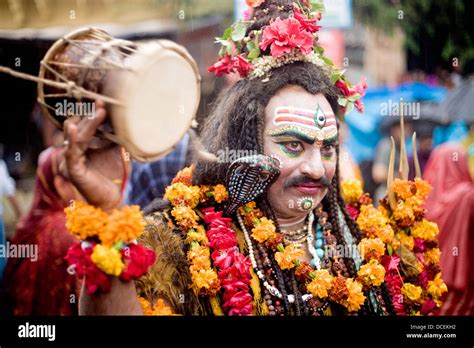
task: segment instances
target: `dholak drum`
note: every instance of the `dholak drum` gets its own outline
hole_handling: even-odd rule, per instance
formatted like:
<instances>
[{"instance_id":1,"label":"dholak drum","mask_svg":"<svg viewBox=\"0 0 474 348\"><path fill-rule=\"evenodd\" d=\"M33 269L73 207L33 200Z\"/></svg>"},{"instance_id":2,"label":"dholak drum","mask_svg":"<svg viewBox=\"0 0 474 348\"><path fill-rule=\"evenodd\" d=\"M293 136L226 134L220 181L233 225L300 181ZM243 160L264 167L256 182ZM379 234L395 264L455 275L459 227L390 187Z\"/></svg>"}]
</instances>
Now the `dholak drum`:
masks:
<instances>
[{"instance_id":1,"label":"dholak drum","mask_svg":"<svg viewBox=\"0 0 474 348\"><path fill-rule=\"evenodd\" d=\"M157 40L145 43L137 43L113 38L103 31L91 28L76 31L55 42L46 54L41 63L38 87L38 101L47 116L60 128L67 117L74 114L83 117L93 117L95 110L95 100L104 100L109 117L110 122L101 126L96 134L101 141L96 140L94 146L105 146L104 142L113 142L124 146L135 159L142 161L155 160L169 153L189 129L198 107L200 96L200 78L195 61L183 47L167 40Z\"/></svg>"}]
</instances>

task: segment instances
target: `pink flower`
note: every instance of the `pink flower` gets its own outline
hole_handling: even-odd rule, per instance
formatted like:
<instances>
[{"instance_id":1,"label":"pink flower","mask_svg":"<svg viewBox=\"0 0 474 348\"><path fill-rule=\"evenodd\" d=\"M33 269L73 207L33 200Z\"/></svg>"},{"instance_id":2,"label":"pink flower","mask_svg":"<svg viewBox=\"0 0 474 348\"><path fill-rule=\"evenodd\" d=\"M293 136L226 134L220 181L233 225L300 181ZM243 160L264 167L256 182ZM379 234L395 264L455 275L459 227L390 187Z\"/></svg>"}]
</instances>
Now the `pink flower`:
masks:
<instances>
[{"instance_id":1,"label":"pink flower","mask_svg":"<svg viewBox=\"0 0 474 348\"><path fill-rule=\"evenodd\" d=\"M313 33L317 32L320 28L320 26L316 25L317 21L316 19L307 19L301 12L299 8L295 6L294 9L294 18L298 20L300 23L303 29L311 33Z\"/></svg>"},{"instance_id":2,"label":"pink flower","mask_svg":"<svg viewBox=\"0 0 474 348\"><path fill-rule=\"evenodd\" d=\"M390 256L387 255L382 258L382 264L387 271L397 270L400 262L400 259L398 255Z\"/></svg>"},{"instance_id":3,"label":"pink flower","mask_svg":"<svg viewBox=\"0 0 474 348\"><path fill-rule=\"evenodd\" d=\"M260 43L260 47L265 51L269 45L270 47L272 57L280 57L286 53L290 53L293 48L299 48L303 53L308 54L312 51L313 45L313 36L307 31L303 29L301 23L296 19L291 17L283 20L278 18L265 28L263 34L262 42Z\"/></svg>"},{"instance_id":4,"label":"pink flower","mask_svg":"<svg viewBox=\"0 0 474 348\"><path fill-rule=\"evenodd\" d=\"M235 253L234 250L238 247L234 247L224 251L215 250L212 254L211 256L215 266L222 269L226 269L229 268L234 261L234 257Z\"/></svg>"},{"instance_id":5,"label":"pink flower","mask_svg":"<svg viewBox=\"0 0 474 348\"><path fill-rule=\"evenodd\" d=\"M362 100L359 99L354 102L354 104L355 108L361 113L365 112L364 111L364 105L362 101Z\"/></svg>"},{"instance_id":6,"label":"pink flower","mask_svg":"<svg viewBox=\"0 0 474 348\"><path fill-rule=\"evenodd\" d=\"M251 17L251 11L250 9L246 9L245 11L244 9L243 16L244 21L249 21Z\"/></svg>"},{"instance_id":7,"label":"pink flower","mask_svg":"<svg viewBox=\"0 0 474 348\"><path fill-rule=\"evenodd\" d=\"M209 239L209 243L206 245L218 250L223 250L228 249L237 245L237 240L235 235L232 230L228 228L223 226L219 226L211 229L206 233Z\"/></svg>"},{"instance_id":8,"label":"pink flower","mask_svg":"<svg viewBox=\"0 0 474 348\"><path fill-rule=\"evenodd\" d=\"M427 248L423 239L419 238L415 238L414 241L414 252L424 252Z\"/></svg>"},{"instance_id":9,"label":"pink flower","mask_svg":"<svg viewBox=\"0 0 474 348\"><path fill-rule=\"evenodd\" d=\"M230 310L228 314L231 315L247 315L251 313L252 307L252 297L249 292L240 291L223 304L223 310Z\"/></svg>"},{"instance_id":10,"label":"pink flower","mask_svg":"<svg viewBox=\"0 0 474 348\"><path fill-rule=\"evenodd\" d=\"M360 94L361 98L365 96L366 91L368 87L367 83L366 82L367 79L365 77L363 78L362 78L360 82L355 86L354 87L354 91L359 94Z\"/></svg>"}]
</instances>

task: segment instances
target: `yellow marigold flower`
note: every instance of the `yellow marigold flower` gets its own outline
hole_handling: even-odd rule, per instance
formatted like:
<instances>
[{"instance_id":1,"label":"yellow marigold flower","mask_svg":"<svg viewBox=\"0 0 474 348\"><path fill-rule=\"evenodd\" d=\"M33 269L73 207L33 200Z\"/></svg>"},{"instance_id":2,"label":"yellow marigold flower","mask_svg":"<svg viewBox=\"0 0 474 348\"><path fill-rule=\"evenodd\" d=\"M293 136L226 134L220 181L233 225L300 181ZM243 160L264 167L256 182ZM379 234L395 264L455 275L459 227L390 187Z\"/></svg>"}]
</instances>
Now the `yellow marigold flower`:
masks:
<instances>
[{"instance_id":1,"label":"yellow marigold flower","mask_svg":"<svg viewBox=\"0 0 474 348\"><path fill-rule=\"evenodd\" d=\"M386 218L388 219L389 215L389 211L382 205L379 205L377 209L378 209L381 214Z\"/></svg>"},{"instance_id":2,"label":"yellow marigold flower","mask_svg":"<svg viewBox=\"0 0 474 348\"><path fill-rule=\"evenodd\" d=\"M120 241L128 243L138 238L143 233L145 224L142 213L137 205L132 206L126 206L120 209L116 209L108 216L108 223L105 229L98 235L104 245L110 246Z\"/></svg>"},{"instance_id":3,"label":"yellow marigold flower","mask_svg":"<svg viewBox=\"0 0 474 348\"><path fill-rule=\"evenodd\" d=\"M358 180L346 180L341 182L341 185L342 195L345 201L350 204L354 204L359 202L359 198L362 196L363 192L362 186L360 181Z\"/></svg>"},{"instance_id":4,"label":"yellow marigold flower","mask_svg":"<svg viewBox=\"0 0 474 348\"><path fill-rule=\"evenodd\" d=\"M185 230L187 230L191 228L195 228L198 226L197 221L199 218L195 211L190 207L188 206L175 206L172 210L171 212L172 216L176 219L177 223Z\"/></svg>"},{"instance_id":5,"label":"yellow marigold flower","mask_svg":"<svg viewBox=\"0 0 474 348\"><path fill-rule=\"evenodd\" d=\"M214 192L213 190L214 196L214 198L217 203L220 203L226 201L228 198L228 193L224 185L219 184L214 186Z\"/></svg>"},{"instance_id":6,"label":"yellow marigold flower","mask_svg":"<svg viewBox=\"0 0 474 348\"><path fill-rule=\"evenodd\" d=\"M394 233L392 228L390 225L386 225L386 226L380 228L376 230L376 236L380 238L384 243L388 243L392 242L394 237Z\"/></svg>"},{"instance_id":7,"label":"yellow marigold flower","mask_svg":"<svg viewBox=\"0 0 474 348\"><path fill-rule=\"evenodd\" d=\"M347 278L346 283L349 294L348 298L344 301L343 305L347 308L349 312L356 311L360 310L361 307L364 303L366 298L362 291L362 286L359 282L355 281L351 278Z\"/></svg>"},{"instance_id":8,"label":"yellow marigold flower","mask_svg":"<svg viewBox=\"0 0 474 348\"><path fill-rule=\"evenodd\" d=\"M294 267L295 267L295 263L298 259L304 255L304 251L298 248L295 245L291 244L286 247L285 248L283 252L279 251L275 253L275 258L279 265L281 269L290 269Z\"/></svg>"},{"instance_id":9,"label":"yellow marigold flower","mask_svg":"<svg viewBox=\"0 0 474 348\"><path fill-rule=\"evenodd\" d=\"M399 199L405 200L412 196L413 195L412 188L412 182L396 178L393 183L393 184L392 188Z\"/></svg>"},{"instance_id":10,"label":"yellow marigold flower","mask_svg":"<svg viewBox=\"0 0 474 348\"><path fill-rule=\"evenodd\" d=\"M313 296L318 297L322 299L328 297L328 291L332 285L333 277L327 270L323 269L312 272L314 276L311 282L307 285L307 289Z\"/></svg>"},{"instance_id":11,"label":"yellow marigold flower","mask_svg":"<svg viewBox=\"0 0 474 348\"><path fill-rule=\"evenodd\" d=\"M91 259L96 265L99 268L106 273L112 275L116 277L120 275L124 269L124 265L120 252L116 249L112 247L108 247L100 244L96 244L91 255Z\"/></svg>"},{"instance_id":12,"label":"yellow marigold flower","mask_svg":"<svg viewBox=\"0 0 474 348\"><path fill-rule=\"evenodd\" d=\"M103 232L107 224L108 214L102 210L86 203L75 200L73 206L64 209L67 219L66 226L69 231L84 240L89 237L95 236Z\"/></svg>"},{"instance_id":13,"label":"yellow marigold flower","mask_svg":"<svg viewBox=\"0 0 474 348\"><path fill-rule=\"evenodd\" d=\"M447 287L443 280L441 278L441 272L440 272L435 276L434 280L428 282L427 290L429 294L435 298L440 298L443 294L444 293L448 291Z\"/></svg>"},{"instance_id":14,"label":"yellow marigold flower","mask_svg":"<svg viewBox=\"0 0 474 348\"><path fill-rule=\"evenodd\" d=\"M416 196L417 196L423 200L425 199L428 194L432 191L432 186L426 181L420 178L415 178L415 183L417 191L416 192Z\"/></svg>"},{"instance_id":15,"label":"yellow marigold flower","mask_svg":"<svg viewBox=\"0 0 474 348\"><path fill-rule=\"evenodd\" d=\"M360 213L357 219L357 222L361 230L368 234L374 234L377 229L384 228L388 223L388 219L377 209L371 204L367 205L361 205ZM375 237L375 235L371 235L371 237Z\"/></svg>"},{"instance_id":16,"label":"yellow marigold flower","mask_svg":"<svg viewBox=\"0 0 474 348\"><path fill-rule=\"evenodd\" d=\"M164 198L169 200L174 207L183 205L193 208L199 203L200 194L200 190L198 186L188 186L180 182L176 182L166 188Z\"/></svg>"},{"instance_id":17,"label":"yellow marigold flower","mask_svg":"<svg viewBox=\"0 0 474 348\"><path fill-rule=\"evenodd\" d=\"M208 247L199 245L196 245L189 250L187 255L188 259L188 260L192 262L195 258L203 257L208 258L210 257L210 251Z\"/></svg>"},{"instance_id":18,"label":"yellow marigold flower","mask_svg":"<svg viewBox=\"0 0 474 348\"><path fill-rule=\"evenodd\" d=\"M414 284L408 283L404 283L401 289L403 295L408 297L409 299L413 301L417 301L420 299L422 292L423 291L421 287L413 285Z\"/></svg>"},{"instance_id":19,"label":"yellow marigold flower","mask_svg":"<svg viewBox=\"0 0 474 348\"><path fill-rule=\"evenodd\" d=\"M202 270L197 270L191 271L191 272L193 283L198 289L203 289L201 288L207 289L212 287L212 285L218 281L218 276L216 272L214 270L210 269L200 269Z\"/></svg>"},{"instance_id":20,"label":"yellow marigold flower","mask_svg":"<svg viewBox=\"0 0 474 348\"><path fill-rule=\"evenodd\" d=\"M204 228L200 225L195 229L191 229L188 231L185 243L188 244L192 243L193 241L197 242L201 244L207 244L209 241L205 232Z\"/></svg>"},{"instance_id":21,"label":"yellow marigold flower","mask_svg":"<svg viewBox=\"0 0 474 348\"><path fill-rule=\"evenodd\" d=\"M197 256L199 257L194 257L192 260L192 265L190 266L190 270L196 270L207 269L211 268L211 262L209 257L201 256Z\"/></svg>"},{"instance_id":22,"label":"yellow marigold flower","mask_svg":"<svg viewBox=\"0 0 474 348\"><path fill-rule=\"evenodd\" d=\"M437 224L433 222L431 222L425 219L421 221L416 223L413 227L411 233L413 237L417 238L421 238L427 240L436 240L436 238L439 232Z\"/></svg>"},{"instance_id":23,"label":"yellow marigold flower","mask_svg":"<svg viewBox=\"0 0 474 348\"><path fill-rule=\"evenodd\" d=\"M404 232L400 232L399 234L398 232L398 237L401 243L406 246L409 250L413 250L414 244L414 240L413 236L410 236L408 235Z\"/></svg>"},{"instance_id":24,"label":"yellow marigold flower","mask_svg":"<svg viewBox=\"0 0 474 348\"><path fill-rule=\"evenodd\" d=\"M275 233L276 229L272 220L268 220L266 217L262 217L259 224L255 226L252 230L252 236L257 242L262 243L269 239L274 237L276 232Z\"/></svg>"},{"instance_id":25,"label":"yellow marigold flower","mask_svg":"<svg viewBox=\"0 0 474 348\"><path fill-rule=\"evenodd\" d=\"M361 257L367 261L371 259L378 259L385 254L385 245L380 238L365 238L361 240L358 246L358 249L360 253Z\"/></svg>"},{"instance_id":26,"label":"yellow marigold flower","mask_svg":"<svg viewBox=\"0 0 474 348\"><path fill-rule=\"evenodd\" d=\"M439 248L432 248L434 249L427 250L424 255L424 261L428 263L434 264L438 264L440 260L441 254L441 252Z\"/></svg>"},{"instance_id":27,"label":"yellow marigold flower","mask_svg":"<svg viewBox=\"0 0 474 348\"><path fill-rule=\"evenodd\" d=\"M385 270L383 266L375 259L371 259L368 263L361 266L358 272L359 279L361 280L364 285L369 286L379 286L383 283L385 275Z\"/></svg>"}]
</instances>

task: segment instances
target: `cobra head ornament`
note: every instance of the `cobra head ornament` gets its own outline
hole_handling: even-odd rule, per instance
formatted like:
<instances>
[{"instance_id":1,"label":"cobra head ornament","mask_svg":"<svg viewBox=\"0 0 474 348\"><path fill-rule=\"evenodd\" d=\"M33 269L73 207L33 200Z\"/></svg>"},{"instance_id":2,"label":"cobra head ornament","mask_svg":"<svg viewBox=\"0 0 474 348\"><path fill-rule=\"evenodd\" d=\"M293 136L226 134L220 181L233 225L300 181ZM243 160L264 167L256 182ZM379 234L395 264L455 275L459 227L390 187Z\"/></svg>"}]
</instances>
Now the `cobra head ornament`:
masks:
<instances>
[{"instance_id":1,"label":"cobra head ornament","mask_svg":"<svg viewBox=\"0 0 474 348\"><path fill-rule=\"evenodd\" d=\"M224 213L228 216L232 215L239 207L255 199L265 192L266 188L270 186L280 176L281 163L277 158L270 156L260 154L240 158L233 162L230 166L227 173L227 184L229 195L229 203Z\"/></svg>"}]
</instances>

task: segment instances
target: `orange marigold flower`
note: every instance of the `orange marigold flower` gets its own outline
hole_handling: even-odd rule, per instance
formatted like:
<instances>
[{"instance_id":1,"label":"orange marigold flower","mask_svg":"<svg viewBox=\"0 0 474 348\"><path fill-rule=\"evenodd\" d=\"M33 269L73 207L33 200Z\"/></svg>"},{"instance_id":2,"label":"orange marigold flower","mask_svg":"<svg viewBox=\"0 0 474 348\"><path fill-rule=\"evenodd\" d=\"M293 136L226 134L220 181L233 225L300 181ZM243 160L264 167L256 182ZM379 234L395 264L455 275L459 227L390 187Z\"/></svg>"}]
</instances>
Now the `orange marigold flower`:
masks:
<instances>
[{"instance_id":1,"label":"orange marigold flower","mask_svg":"<svg viewBox=\"0 0 474 348\"><path fill-rule=\"evenodd\" d=\"M427 290L429 294L435 298L440 298L443 294L444 293L448 291L448 289L446 285L442 279L441 278L441 272L440 272L435 276L434 280L428 282L428 285Z\"/></svg>"},{"instance_id":2,"label":"orange marigold flower","mask_svg":"<svg viewBox=\"0 0 474 348\"><path fill-rule=\"evenodd\" d=\"M340 183L342 184L341 185L342 195L345 201L350 204L355 205L360 202L359 201L360 197L363 195L363 191L361 183L359 180L345 180Z\"/></svg>"},{"instance_id":3,"label":"orange marigold flower","mask_svg":"<svg viewBox=\"0 0 474 348\"><path fill-rule=\"evenodd\" d=\"M439 232L437 223L431 222L425 219L421 221L416 223L415 224L412 229L411 233L414 238L421 238L427 240L432 241L436 240L436 238Z\"/></svg>"},{"instance_id":4,"label":"orange marigold flower","mask_svg":"<svg viewBox=\"0 0 474 348\"><path fill-rule=\"evenodd\" d=\"M183 168L183 169L178 172L173 180L172 180L171 184L174 184L178 182L182 183L188 186L192 186L192 175L194 167L192 164L191 166Z\"/></svg>"},{"instance_id":5,"label":"orange marigold flower","mask_svg":"<svg viewBox=\"0 0 474 348\"><path fill-rule=\"evenodd\" d=\"M195 228L198 226L197 221L199 218L195 211L190 207L186 206L177 206L173 208L171 212L172 216L176 219L177 223L185 230L187 230L191 228Z\"/></svg>"},{"instance_id":6,"label":"orange marigold flower","mask_svg":"<svg viewBox=\"0 0 474 348\"><path fill-rule=\"evenodd\" d=\"M385 227L388 223L388 219L377 209L371 204L369 205L365 205L361 206L359 215L357 219L357 222L361 230L366 233L373 234L379 229ZM374 235L370 237L375 237Z\"/></svg>"},{"instance_id":7,"label":"orange marigold flower","mask_svg":"<svg viewBox=\"0 0 474 348\"><path fill-rule=\"evenodd\" d=\"M182 205L188 206L192 208L196 207L199 202L200 194L200 190L198 186L188 186L180 182L171 185L166 188L164 198L169 200L174 207Z\"/></svg>"},{"instance_id":8,"label":"orange marigold flower","mask_svg":"<svg viewBox=\"0 0 474 348\"><path fill-rule=\"evenodd\" d=\"M198 270L191 270L191 272L193 283L196 287L198 289L208 289L212 287L219 281L217 273L214 270L210 269L202 269Z\"/></svg>"},{"instance_id":9,"label":"orange marigold flower","mask_svg":"<svg viewBox=\"0 0 474 348\"><path fill-rule=\"evenodd\" d=\"M439 248L432 248L434 249L427 250L424 254L424 261L429 264L438 264L440 260L441 252Z\"/></svg>"},{"instance_id":10,"label":"orange marigold flower","mask_svg":"<svg viewBox=\"0 0 474 348\"><path fill-rule=\"evenodd\" d=\"M214 192L213 190L214 196L214 198L217 203L221 203L227 200L228 198L228 194L227 190L224 185L219 184L214 186Z\"/></svg>"},{"instance_id":11,"label":"orange marigold flower","mask_svg":"<svg viewBox=\"0 0 474 348\"><path fill-rule=\"evenodd\" d=\"M364 303L366 298L362 291L362 286L359 282L355 281L351 278L346 278L346 284L349 294L347 298L342 304L347 308L349 312L358 311Z\"/></svg>"},{"instance_id":12,"label":"orange marigold flower","mask_svg":"<svg viewBox=\"0 0 474 348\"><path fill-rule=\"evenodd\" d=\"M99 237L103 244L110 246L120 241L128 243L138 238L144 232L145 222L142 213L137 205L132 206L126 206L120 209L114 209L108 218L108 223L104 231L99 234Z\"/></svg>"},{"instance_id":13,"label":"orange marigold flower","mask_svg":"<svg viewBox=\"0 0 474 348\"><path fill-rule=\"evenodd\" d=\"M252 202L249 202L240 207L239 208L239 213L242 215L248 214L249 213L256 209L256 202L254 201L250 201Z\"/></svg>"},{"instance_id":14,"label":"orange marigold flower","mask_svg":"<svg viewBox=\"0 0 474 348\"><path fill-rule=\"evenodd\" d=\"M190 247L192 248L187 253L188 260L192 262L195 258L201 258L199 257L209 258L210 256L210 251L208 247L199 245L200 244L196 244Z\"/></svg>"},{"instance_id":15,"label":"orange marigold flower","mask_svg":"<svg viewBox=\"0 0 474 348\"><path fill-rule=\"evenodd\" d=\"M404 283L401 289L403 295L408 297L409 299L413 301L417 301L419 300L421 296L423 291L421 287L413 285L414 284L408 283Z\"/></svg>"},{"instance_id":16,"label":"orange marigold flower","mask_svg":"<svg viewBox=\"0 0 474 348\"><path fill-rule=\"evenodd\" d=\"M260 6L261 4L265 2L265 0L246 0L246 3L249 7L253 7L252 8Z\"/></svg>"},{"instance_id":17,"label":"orange marigold flower","mask_svg":"<svg viewBox=\"0 0 474 348\"><path fill-rule=\"evenodd\" d=\"M338 277L333 277L332 281L332 285L328 292L328 294L331 300L335 302L341 303L345 300L346 300L349 295L349 291L347 287L346 278L345 278L341 276L336 276Z\"/></svg>"},{"instance_id":18,"label":"orange marigold flower","mask_svg":"<svg viewBox=\"0 0 474 348\"><path fill-rule=\"evenodd\" d=\"M64 209L67 219L66 226L69 231L83 240L89 237L95 236L101 233L106 227L108 218L108 214L101 209L80 201L74 201L74 205Z\"/></svg>"},{"instance_id":19,"label":"orange marigold flower","mask_svg":"<svg viewBox=\"0 0 474 348\"><path fill-rule=\"evenodd\" d=\"M392 189L399 199L405 200L413 195L412 188L412 182L405 180L403 180L396 178L393 183Z\"/></svg>"},{"instance_id":20,"label":"orange marigold flower","mask_svg":"<svg viewBox=\"0 0 474 348\"><path fill-rule=\"evenodd\" d=\"M276 229L272 220L268 220L265 216L260 219L259 225L258 223L252 230L252 236L257 242L262 243L269 239L274 237Z\"/></svg>"},{"instance_id":21,"label":"orange marigold flower","mask_svg":"<svg viewBox=\"0 0 474 348\"><path fill-rule=\"evenodd\" d=\"M423 200L425 199L428 194L432 191L432 186L426 181L420 178L415 178L415 183L417 191L416 192L416 196L417 196Z\"/></svg>"},{"instance_id":22,"label":"orange marigold flower","mask_svg":"<svg viewBox=\"0 0 474 348\"><path fill-rule=\"evenodd\" d=\"M190 229L187 234L186 236L185 243L189 244L193 242L197 242L201 244L207 244L209 241L205 232L204 228L200 225L195 229Z\"/></svg>"},{"instance_id":23,"label":"orange marigold flower","mask_svg":"<svg viewBox=\"0 0 474 348\"><path fill-rule=\"evenodd\" d=\"M376 259L371 259L368 263L361 266L357 274L362 283L367 286L379 286L383 283L385 275L385 269Z\"/></svg>"},{"instance_id":24,"label":"orange marigold flower","mask_svg":"<svg viewBox=\"0 0 474 348\"><path fill-rule=\"evenodd\" d=\"M333 277L327 270L323 269L322 270L318 270L311 273L312 278L313 278L311 282L307 285L307 289L313 296L318 297L322 299L328 297L328 291L332 286Z\"/></svg>"},{"instance_id":25,"label":"orange marigold flower","mask_svg":"<svg viewBox=\"0 0 474 348\"><path fill-rule=\"evenodd\" d=\"M368 261L371 259L375 259L379 260L385 253L385 245L380 238L365 238L361 240L358 246L358 249L362 258Z\"/></svg>"},{"instance_id":26,"label":"orange marigold flower","mask_svg":"<svg viewBox=\"0 0 474 348\"><path fill-rule=\"evenodd\" d=\"M403 201L399 201L395 210L392 215L392 217L400 226L404 227L408 227L412 225L414 221L415 217L412 205L408 204L407 203Z\"/></svg>"},{"instance_id":27,"label":"orange marigold flower","mask_svg":"<svg viewBox=\"0 0 474 348\"><path fill-rule=\"evenodd\" d=\"M298 259L304 255L304 251L298 248L295 245L291 244L284 248L284 251L279 251L275 253L275 259L279 265L281 269L290 269L294 267L295 267L295 263Z\"/></svg>"},{"instance_id":28,"label":"orange marigold flower","mask_svg":"<svg viewBox=\"0 0 474 348\"><path fill-rule=\"evenodd\" d=\"M161 316L178 315L173 313L171 307L167 306L164 301L163 299L159 299L153 308L152 307L149 301L144 298L139 296L138 298L143 311L144 315L149 316Z\"/></svg>"}]
</instances>

